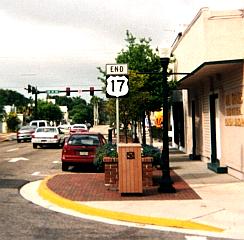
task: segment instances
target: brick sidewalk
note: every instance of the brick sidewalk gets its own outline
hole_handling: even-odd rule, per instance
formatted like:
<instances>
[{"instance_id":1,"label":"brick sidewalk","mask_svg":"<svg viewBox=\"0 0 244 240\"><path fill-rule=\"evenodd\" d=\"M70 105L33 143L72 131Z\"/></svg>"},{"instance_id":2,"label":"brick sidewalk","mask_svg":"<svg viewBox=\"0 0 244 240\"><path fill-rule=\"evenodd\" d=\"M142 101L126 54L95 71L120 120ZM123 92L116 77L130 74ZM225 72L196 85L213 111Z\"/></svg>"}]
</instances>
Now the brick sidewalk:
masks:
<instances>
[{"instance_id":1,"label":"brick sidewalk","mask_svg":"<svg viewBox=\"0 0 244 240\"><path fill-rule=\"evenodd\" d=\"M154 172L154 186L144 190L143 194L124 194L122 195L117 191L108 190L104 184L104 173L74 173L60 174L53 177L48 181L47 185L52 191L61 196L68 199L75 201L106 201L139 200L179 200L200 199L196 192L180 177L173 171L171 171L171 176L177 193L158 193L158 181L162 172L156 169Z\"/></svg>"}]
</instances>

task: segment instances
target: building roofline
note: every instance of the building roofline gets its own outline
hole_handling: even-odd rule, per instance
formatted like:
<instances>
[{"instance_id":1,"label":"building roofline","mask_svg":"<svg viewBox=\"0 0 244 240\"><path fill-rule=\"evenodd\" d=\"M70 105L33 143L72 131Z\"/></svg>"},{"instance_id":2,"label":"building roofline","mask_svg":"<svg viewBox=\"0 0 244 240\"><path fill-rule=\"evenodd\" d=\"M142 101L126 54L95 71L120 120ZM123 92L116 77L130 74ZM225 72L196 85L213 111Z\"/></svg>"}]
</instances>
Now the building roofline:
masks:
<instances>
[{"instance_id":1,"label":"building roofline","mask_svg":"<svg viewBox=\"0 0 244 240\"><path fill-rule=\"evenodd\" d=\"M209 8L208 7L204 7L199 10L199 11L187 27L183 32L179 32L177 36L172 45L172 52L173 52L180 42L183 37L189 32L191 28L194 24L200 17L204 11L209 11Z\"/></svg>"},{"instance_id":2,"label":"building roofline","mask_svg":"<svg viewBox=\"0 0 244 240\"><path fill-rule=\"evenodd\" d=\"M227 10L217 11L219 10L211 11L208 7L204 7L199 10L199 11L187 27L183 32L179 32L177 36L171 46L171 51L174 52L174 51L177 47L186 34L189 32L192 27L206 10L212 13L216 14L216 15L209 16L208 20L220 19L220 18L224 19L241 17L242 19L244 16L244 8L240 9L232 10ZM238 14L235 12L237 11L241 12ZM233 12L231 15L230 12ZM218 12L220 15L217 14Z\"/></svg>"}]
</instances>

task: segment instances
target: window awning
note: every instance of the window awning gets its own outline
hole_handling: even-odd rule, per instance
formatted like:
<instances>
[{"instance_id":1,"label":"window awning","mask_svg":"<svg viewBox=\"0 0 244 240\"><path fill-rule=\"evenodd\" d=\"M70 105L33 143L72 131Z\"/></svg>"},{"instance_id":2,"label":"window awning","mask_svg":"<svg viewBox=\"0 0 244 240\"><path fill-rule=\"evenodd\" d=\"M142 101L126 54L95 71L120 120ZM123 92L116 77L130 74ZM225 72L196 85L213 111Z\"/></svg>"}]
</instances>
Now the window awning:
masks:
<instances>
[{"instance_id":1,"label":"window awning","mask_svg":"<svg viewBox=\"0 0 244 240\"><path fill-rule=\"evenodd\" d=\"M185 89L197 83L200 79L204 79L213 76L217 74L222 74L227 71L229 71L234 68L238 63L240 66L244 64L244 59L237 59L235 60L230 60L218 61L206 62L201 65L189 74L180 80L179 83L178 89Z\"/></svg>"}]
</instances>

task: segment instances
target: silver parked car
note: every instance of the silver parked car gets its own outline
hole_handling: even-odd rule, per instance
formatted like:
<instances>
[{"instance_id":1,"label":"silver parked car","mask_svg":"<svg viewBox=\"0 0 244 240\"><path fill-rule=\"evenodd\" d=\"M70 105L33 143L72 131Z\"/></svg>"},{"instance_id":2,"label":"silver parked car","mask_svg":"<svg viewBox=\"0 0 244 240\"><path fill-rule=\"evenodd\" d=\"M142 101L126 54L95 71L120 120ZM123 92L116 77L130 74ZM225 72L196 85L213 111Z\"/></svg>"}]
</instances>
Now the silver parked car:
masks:
<instances>
[{"instance_id":1,"label":"silver parked car","mask_svg":"<svg viewBox=\"0 0 244 240\"><path fill-rule=\"evenodd\" d=\"M59 128L55 127L40 127L36 129L32 136L32 140L33 148L37 148L37 146L39 146L41 147L45 145L60 147L62 147L64 143L65 135Z\"/></svg>"},{"instance_id":2,"label":"silver parked car","mask_svg":"<svg viewBox=\"0 0 244 240\"><path fill-rule=\"evenodd\" d=\"M22 141L31 141L32 137L32 135L35 131L36 127L34 126L22 126L17 132L17 142L20 143Z\"/></svg>"}]
</instances>

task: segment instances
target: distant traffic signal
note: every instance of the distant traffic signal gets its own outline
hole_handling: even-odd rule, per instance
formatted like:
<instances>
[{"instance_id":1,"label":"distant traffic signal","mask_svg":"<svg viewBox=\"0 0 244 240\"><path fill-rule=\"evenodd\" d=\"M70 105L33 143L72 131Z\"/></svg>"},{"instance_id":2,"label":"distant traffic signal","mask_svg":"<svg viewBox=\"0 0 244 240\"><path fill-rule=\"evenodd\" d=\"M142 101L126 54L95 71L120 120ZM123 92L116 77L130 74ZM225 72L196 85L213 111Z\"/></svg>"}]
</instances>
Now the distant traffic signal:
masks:
<instances>
[{"instance_id":1,"label":"distant traffic signal","mask_svg":"<svg viewBox=\"0 0 244 240\"><path fill-rule=\"evenodd\" d=\"M27 89L29 94L30 93L32 92L32 86L30 85L29 84Z\"/></svg>"},{"instance_id":2,"label":"distant traffic signal","mask_svg":"<svg viewBox=\"0 0 244 240\"><path fill-rule=\"evenodd\" d=\"M33 94L37 93L37 89L33 86L32 87L32 91L31 89L32 94Z\"/></svg>"},{"instance_id":3,"label":"distant traffic signal","mask_svg":"<svg viewBox=\"0 0 244 240\"><path fill-rule=\"evenodd\" d=\"M66 87L66 96L70 96L70 87Z\"/></svg>"},{"instance_id":4,"label":"distant traffic signal","mask_svg":"<svg viewBox=\"0 0 244 240\"><path fill-rule=\"evenodd\" d=\"M94 96L94 87L90 87L90 96Z\"/></svg>"}]
</instances>

